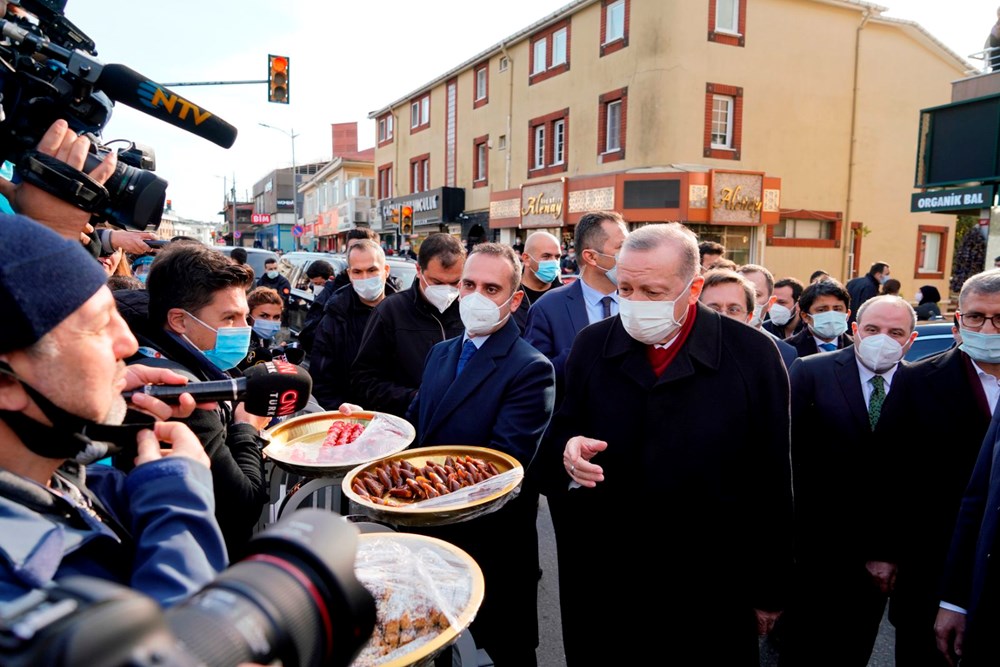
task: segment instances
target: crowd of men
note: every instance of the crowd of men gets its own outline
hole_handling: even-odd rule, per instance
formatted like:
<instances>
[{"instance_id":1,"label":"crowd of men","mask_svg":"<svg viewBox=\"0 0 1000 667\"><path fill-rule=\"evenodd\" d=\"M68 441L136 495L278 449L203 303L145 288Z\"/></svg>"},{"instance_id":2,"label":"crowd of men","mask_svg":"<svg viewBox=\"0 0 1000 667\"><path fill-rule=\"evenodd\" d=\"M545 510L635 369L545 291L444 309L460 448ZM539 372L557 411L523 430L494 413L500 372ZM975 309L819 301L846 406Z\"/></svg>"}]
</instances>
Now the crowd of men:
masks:
<instances>
[{"instance_id":1,"label":"crowd of men","mask_svg":"<svg viewBox=\"0 0 1000 667\"><path fill-rule=\"evenodd\" d=\"M883 261L845 286L822 270L804 282L726 259L726 250L674 222L630 229L618 212L586 213L575 226L570 284L562 240L542 230L528 235L520 248L485 241L469 249L450 234L432 234L418 246L416 280L405 290L394 284L380 243L363 231L350 240L342 276L320 262L309 276L317 296L306 344L317 409L378 410L405 417L417 430L413 447L454 444L490 447L514 456L527 469L521 492L495 512L441 528L403 528L449 540L471 554L483 569L487 592L470 631L497 666L537 664L538 498L549 502L557 544L563 636L567 665L644 664L655 650L664 664L758 665L758 636L773 635L783 666L866 666L887 604L896 632L896 665L996 665L1000 659L1000 639L992 632L1000 597L990 566L1000 509L1000 482L993 474L999 426L992 418L1000 392L1000 269L975 274L960 288L952 349L917 362L902 361L916 337L917 315L908 300L879 290L891 273ZM176 239L146 263L145 282L112 292L106 286L113 261L97 262L94 256L151 249L130 233L112 234L105 253L87 215L24 184L1 189L25 216L0 215L0 303L10 324L0 342L0 604L69 574L88 574L126 583L169 606L200 588L243 552L269 497L262 447L270 418L251 414L239 400L197 405L188 394L173 408L139 392L126 405L121 391L150 383L177 384L234 377L276 339L288 291L268 266L264 277L201 243ZM81 169L85 142L57 122L39 148ZM101 182L109 171L101 164L90 175Z\"/></svg>"}]
</instances>

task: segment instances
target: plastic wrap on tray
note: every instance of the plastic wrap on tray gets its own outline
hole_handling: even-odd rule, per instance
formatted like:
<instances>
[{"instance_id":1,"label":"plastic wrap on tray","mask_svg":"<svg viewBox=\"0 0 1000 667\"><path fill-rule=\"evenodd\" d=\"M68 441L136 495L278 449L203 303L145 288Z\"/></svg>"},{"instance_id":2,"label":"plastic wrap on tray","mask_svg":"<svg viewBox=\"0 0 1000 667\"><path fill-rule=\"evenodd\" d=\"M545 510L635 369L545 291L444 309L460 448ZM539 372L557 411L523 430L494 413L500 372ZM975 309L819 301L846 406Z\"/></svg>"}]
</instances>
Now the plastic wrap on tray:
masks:
<instances>
[{"instance_id":1,"label":"plastic wrap on tray","mask_svg":"<svg viewBox=\"0 0 1000 667\"><path fill-rule=\"evenodd\" d=\"M510 486L515 486L513 491L504 495L500 500L488 506L484 506L482 511L469 514L465 518L472 518L480 514L494 512L519 493L519 484L523 480L524 470L519 466L467 487L462 488L434 498L430 498L413 502L410 506L414 508L427 509L444 509L457 506L466 505L499 493Z\"/></svg>"},{"instance_id":2,"label":"plastic wrap on tray","mask_svg":"<svg viewBox=\"0 0 1000 667\"><path fill-rule=\"evenodd\" d=\"M377 622L371 638L353 662L351 667L370 667L391 662L411 653L428 653L419 650L452 626L459 632L472 620L468 610L473 596L474 580L467 561L458 554L429 545L401 543L389 535L383 538L374 536L360 544L355 563L355 574L360 582L376 599ZM446 644L435 648L439 652Z\"/></svg>"},{"instance_id":3,"label":"plastic wrap on tray","mask_svg":"<svg viewBox=\"0 0 1000 667\"><path fill-rule=\"evenodd\" d=\"M284 446L289 450L286 459L289 463L310 465L333 466L350 466L362 461L369 461L393 454L410 442L409 426L406 422L392 415L379 413L370 420L361 435L351 443L335 446L323 445L321 440L313 438L306 442L289 442Z\"/></svg>"}]
</instances>

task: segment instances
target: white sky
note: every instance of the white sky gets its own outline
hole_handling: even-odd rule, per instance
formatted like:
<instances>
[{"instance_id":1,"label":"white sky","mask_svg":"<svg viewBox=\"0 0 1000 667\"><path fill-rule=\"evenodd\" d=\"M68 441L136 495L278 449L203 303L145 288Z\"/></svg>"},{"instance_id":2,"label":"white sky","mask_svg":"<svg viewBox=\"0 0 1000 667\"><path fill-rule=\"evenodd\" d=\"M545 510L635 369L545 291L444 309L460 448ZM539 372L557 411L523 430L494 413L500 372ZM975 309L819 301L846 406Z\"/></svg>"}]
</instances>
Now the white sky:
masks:
<instances>
[{"instance_id":1,"label":"white sky","mask_svg":"<svg viewBox=\"0 0 1000 667\"><path fill-rule=\"evenodd\" d=\"M240 133L234 146L227 150L119 104L103 139L127 138L150 146L156 151L158 174L170 182L167 194L177 215L220 223L224 188L235 178L239 200L245 199L253 184L273 169L291 166L291 139L284 133L257 125L261 122L295 132L295 157L298 164L331 159L331 123L358 121L361 150L374 144L374 126L367 116L514 33L566 5L569 0L500 0L487 4L486 0L200 0L67 0L66 16L95 41L101 62L124 64L157 82L265 80L268 52L291 57L290 105L269 104L265 84L176 87L175 91L237 127ZM996 17L997 0L882 0L887 15L916 21L962 57L979 51ZM635 2L657 2L669 0L631 0Z\"/></svg>"}]
</instances>

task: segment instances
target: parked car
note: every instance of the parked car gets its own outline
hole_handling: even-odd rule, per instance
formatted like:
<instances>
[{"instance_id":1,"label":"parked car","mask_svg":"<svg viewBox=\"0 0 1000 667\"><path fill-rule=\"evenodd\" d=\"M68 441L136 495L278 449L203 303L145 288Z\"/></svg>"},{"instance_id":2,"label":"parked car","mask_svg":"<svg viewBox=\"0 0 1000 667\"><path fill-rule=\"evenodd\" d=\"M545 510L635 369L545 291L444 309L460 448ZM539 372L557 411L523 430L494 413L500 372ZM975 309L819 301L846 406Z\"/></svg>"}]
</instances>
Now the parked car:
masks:
<instances>
[{"instance_id":1,"label":"parked car","mask_svg":"<svg viewBox=\"0 0 1000 667\"><path fill-rule=\"evenodd\" d=\"M288 327L295 336L301 330L305 317L314 298L307 272L309 265L318 260L328 261L333 267L335 276L340 275L347 267L346 255L341 253L295 251L284 254L279 261L278 271L286 277L291 285L291 295L288 316ZM390 276L395 277L402 289L409 288L416 276L416 261L399 257L390 256L385 259L390 268Z\"/></svg>"},{"instance_id":2,"label":"parked car","mask_svg":"<svg viewBox=\"0 0 1000 667\"><path fill-rule=\"evenodd\" d=\"M953 346L955 342L952 332L953 323L942 319L917 324L916 329L918 336L904 357L906 361L912 362L944 351Z\"/></svg>"},{"instance_id":3,"label":"parked car","mask_svg":"<svg viewBox=\"0 0 1000 667\"><path fill-rule=\"evenodd\" d=\"M277 259L277 255L272 251L258 248L248 247L243 248L247 253L247 263L254 271L255 280L260 278L264 273L264 264L270 258ZM234 246L211 246L227 256L231 256Z\"/></svg>"}]
</instances>

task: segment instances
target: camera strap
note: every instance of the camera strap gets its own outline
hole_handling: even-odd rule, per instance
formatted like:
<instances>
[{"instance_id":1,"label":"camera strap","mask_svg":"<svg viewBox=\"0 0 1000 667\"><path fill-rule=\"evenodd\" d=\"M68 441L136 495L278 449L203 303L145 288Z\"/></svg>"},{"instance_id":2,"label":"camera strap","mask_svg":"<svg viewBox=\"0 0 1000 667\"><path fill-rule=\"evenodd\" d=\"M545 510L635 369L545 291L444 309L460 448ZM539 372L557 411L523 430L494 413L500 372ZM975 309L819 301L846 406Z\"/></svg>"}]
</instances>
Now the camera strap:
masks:
<instances>
[{"instance_id":1,"label":"camera strap","mask_svg":"<svg viewBox=\"0 0 1000 667\"><path fill-rule=\"evenodd\" d=\"M17 167L22 180L42 189L59 198L72 204L85 211L95 214L103 212L110 205L110 196L107 189L88 175L53 157L35 150L26 151L18 162Z\"/></svg>"}]
</instances>

